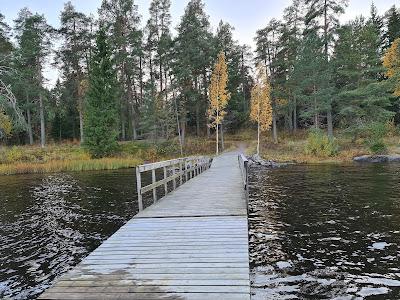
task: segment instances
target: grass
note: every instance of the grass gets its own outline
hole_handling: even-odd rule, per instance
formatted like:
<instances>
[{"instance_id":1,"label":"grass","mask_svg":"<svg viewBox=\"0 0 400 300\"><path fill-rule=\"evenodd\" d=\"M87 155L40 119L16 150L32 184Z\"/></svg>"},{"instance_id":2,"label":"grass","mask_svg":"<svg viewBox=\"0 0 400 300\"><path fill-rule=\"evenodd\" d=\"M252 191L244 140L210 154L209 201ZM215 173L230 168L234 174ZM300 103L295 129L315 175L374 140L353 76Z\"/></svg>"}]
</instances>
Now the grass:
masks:
<instances>
[{"instance_id":1,"label":"grass","mask_svg":"<svg viewBox=\"0 0 400 300\"><path fill-rule=\"evenodd\" d=\"M308 155L306 150L308 131L302 130L292 135L284 134L279 137L279 144L274 144L271 136L263 136L260 147L261 147L261 156L266 159L273 160L279 162L290 162L314 164L323 163L350 163L356 156L372 154L364 139L353 140L351 137L341 132L335 132L335 137L338 148L337 154L333 156L320 156L309 154ZM388 153L393 154L400 154L400 135L391 135L384 138L384 141L388 148ZM256 152L256 141L250 140L246 151L248 155Z\"/></svg>"},{"instance_id":2,"label":"grass","mask_svg":"<svg viewBox=\"0 0 400 300\"><path fill-rule=\"evenodd\" d=\"M175 140L153 143L141 141L129 142L120 142L118 151L111 157L99 159L92 159L86 151L76 143L49 144L44 148L37 146L22 146L0 147L0 175L35 173L43 173L71 171L108 170L127 168L131 168L140 164L175 158L180 156L180 149L177 138ZM197 155L212 155L215 151L215 141L211 139L191 137L187 139L184 151L184 156ZM229 140L226 144L226 148L232 148L233 144Z\"/></svg>"},{"instance_id":3,"label":"grass","mask_svg":"<svg viewBox=\"0 0 400 300\"><path fill-rule=\"evenodd\" d=\"M120 143L118 151L111 157L99 159L91 159L85 150L76 143L50 144L43 149L37 146L24 146L0 147L0 175L9 174L42 173L72 171L107 170L126 168L131 168L143 163L152 162L179 157L180 151L178 140L173 140L154 143L140 141ZM261 157L280 162L315 163L349 163L356 156L367 154L372 154L364 139L355 140L342 132L335 132L335 136L338 150L334 156L322 156L307 154L306 148L308 135L307 131L301 130L294 134L288 134L280 133L278 144L274 144L269 133L263 133L261 143ZM256 152L256 131L247 129L233 134L225 134L225 150L238 148L250 155ZM184 156L199 155L215 155L215 138L200 138L190 137L185 141ZM391 133L383 139L390 154L400 154L400 137L398 133Z\"/></svg>"}]
</instances>

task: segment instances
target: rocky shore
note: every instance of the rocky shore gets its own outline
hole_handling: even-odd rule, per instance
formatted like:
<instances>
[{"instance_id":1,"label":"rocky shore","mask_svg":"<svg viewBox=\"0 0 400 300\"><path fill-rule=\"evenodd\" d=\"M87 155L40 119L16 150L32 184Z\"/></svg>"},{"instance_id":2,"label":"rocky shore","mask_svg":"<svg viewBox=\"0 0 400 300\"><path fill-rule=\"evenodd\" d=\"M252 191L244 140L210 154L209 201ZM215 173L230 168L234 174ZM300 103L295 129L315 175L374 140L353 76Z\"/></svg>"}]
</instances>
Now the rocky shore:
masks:
<instances>
[{"instance_id":1,"label":"rocky shore","mask_svg":"<svg viewBox=\"0 0 400 300\"><path fill-rule=\"evenodd\" d=\"M361 163L383 163L400 162L400 155L365 155L361 156L355 157L354 156L353 161Z\"/></svg>"}]
</instances>

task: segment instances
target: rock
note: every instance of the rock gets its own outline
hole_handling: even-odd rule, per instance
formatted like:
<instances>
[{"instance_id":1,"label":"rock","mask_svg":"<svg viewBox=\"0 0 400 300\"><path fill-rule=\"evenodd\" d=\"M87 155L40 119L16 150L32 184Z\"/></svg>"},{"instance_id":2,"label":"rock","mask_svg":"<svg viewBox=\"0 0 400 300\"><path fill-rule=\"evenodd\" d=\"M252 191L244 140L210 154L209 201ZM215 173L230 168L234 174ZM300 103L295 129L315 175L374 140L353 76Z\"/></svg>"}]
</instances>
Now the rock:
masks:
<instances>
[{"instance_id":1,"label":"rock","mask_svg":"<svg viewBox=\"0 0 400 300\"><path fill-rule=\"evenodd\" d=\"M288 165L288 163L280 163L270 160L265 160L258 155L259 154L254 154L248 158L250 162L255 164L263 166L272 168L276 168Z\"/></svg>"},{"instance_id":2,"label":"rock","mask_svg":"<svg viewBox=\"0 0 400 300\"><path fill-rule=\"evenodd\" d=\"M355 157L354 156L353 161L357 162L366 163L381 163L396 162L400 162L400 155L365 155L361 156Z\"/></svg>"}]
</instances>

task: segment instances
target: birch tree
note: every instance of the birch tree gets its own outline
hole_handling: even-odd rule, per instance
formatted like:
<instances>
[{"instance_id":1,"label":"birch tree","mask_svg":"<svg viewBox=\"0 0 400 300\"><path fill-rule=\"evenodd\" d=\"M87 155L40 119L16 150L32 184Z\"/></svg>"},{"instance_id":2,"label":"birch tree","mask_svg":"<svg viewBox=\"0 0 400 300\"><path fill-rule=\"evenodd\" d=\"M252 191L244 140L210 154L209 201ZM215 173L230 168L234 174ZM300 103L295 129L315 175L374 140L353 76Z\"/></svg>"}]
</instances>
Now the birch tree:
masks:
<instances>
[{"instance_id":1,"label":"birch tree","mask_svg":"<svg viewBox=\"0 0 400 300\"><path fill-rule=\"evenodd\" d=\"M258 130L257 131L257 156L260 152L260 134L262 131L266 131L271 128L272 122L273 112L271 102L271 89L270 84L267 77L265 67L259 65L257 68L257 73L256 82L251 92L251 102L250 117L251 121L256 122Z\"/></svg>"},{"instance_id":2,"label":"birch tree","mask_svg":"<svg viewBox=\"0 0 400 300\"><path fill-rule=\"evenodd\" d=\"M400 97L400 38L397 38L392 44L385 54L383 61L383 66L387 69L386 74L386 76L393 80L394 84L394 96L399 97Z\"/></svg>"},{"instance_id":3,"label":"birch tree","mask_svg":"<svg viewBox=\"0 0 400 300\"><path fill-rule=\"evenodd\" d=\"M209 105L208 114L210 121L210 126L216 130L216 154L219 155L219 127L226 113L225 109L227 105L230 98L230 94L227 90L228 78L227 65L225 59L225 54L222 52L220 52L211 77L211 82L209 88Z\"/></svg>"}]
</instances>

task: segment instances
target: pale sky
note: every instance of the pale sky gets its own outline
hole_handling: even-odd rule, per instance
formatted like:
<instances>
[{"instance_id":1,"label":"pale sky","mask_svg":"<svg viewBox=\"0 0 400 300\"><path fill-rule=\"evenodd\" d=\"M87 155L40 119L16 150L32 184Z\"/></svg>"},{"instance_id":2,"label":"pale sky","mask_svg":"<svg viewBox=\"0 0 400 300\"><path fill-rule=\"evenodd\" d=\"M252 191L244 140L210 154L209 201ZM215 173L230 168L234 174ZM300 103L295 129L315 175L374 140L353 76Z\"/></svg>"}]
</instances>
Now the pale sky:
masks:
<instances>
[{"instance_id":1,"label":"pale sky","mask_svg":"<svg viewBox=\"0 0 400 300\"><path fill-rule=\"evenodd\" d=\"M214 30L221 19L235 27L234 37L242 44L253 45L254 41L255 32L266 25L273 18L281 18L284 8L291 4L291 0L204 0L206 13L210 16L210 22ZM28 7L33 12L44 14L50 24L57 28L59 24L59 18L60 12L63 8L64 0L0 0L0 12L5 16L9 25L13 25L13 21L16 17L19 10L24 7ZM346 10L346 14L341 17L341 21L344 22L362 14L365 16L369 15L372 0L350 0L349 5ZM73 0L71 1L77 10L89 14L97 14L97 8L101 5L102 0ZM172 4L171 11L174 29L177 25L189 0L171 0ZM374 2L378 9L379 14L384 14L392 5L400 6L400 0L375 0ZM139 12L142 17L142 24L144 24L148 17L148 10L151 0L136 0L135 2L139 8ZM54 74L49 76L54 77Z\"/></svg>"}]
</instances>

